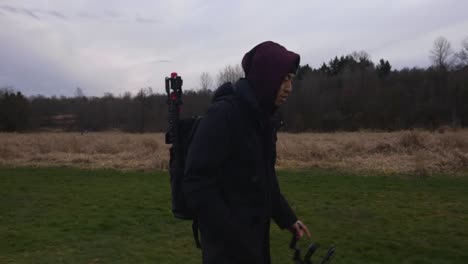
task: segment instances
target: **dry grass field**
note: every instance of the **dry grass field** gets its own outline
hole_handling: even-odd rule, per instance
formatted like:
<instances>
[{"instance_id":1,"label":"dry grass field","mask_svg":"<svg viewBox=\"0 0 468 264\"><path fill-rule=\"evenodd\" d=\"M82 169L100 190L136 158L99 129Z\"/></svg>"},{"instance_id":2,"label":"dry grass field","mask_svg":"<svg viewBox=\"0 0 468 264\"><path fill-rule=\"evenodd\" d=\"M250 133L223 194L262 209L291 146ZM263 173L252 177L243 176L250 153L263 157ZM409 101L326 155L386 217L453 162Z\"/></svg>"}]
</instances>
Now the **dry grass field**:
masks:
<instances>
[{"instance_id":1,"label":"dry grass field","mask_svg":"<svg viewBox=\"0 0 468 264\"><path fill-rule=\"evenodd\" d=\"M278 144L278 168L306 168L313 167L343 169L352 171L394 173L408 173L418 175L426 175L434 173L455 174L468 174L468 129L455 131L441 131L433 133L425 131L406 131L386 133L368 132L309 133L294 134L280 133ZM0 133L0 166L70 166L84 168L104 168L148 170L162 170L167 168L168 160L168 146L164 144L164 135L160 133L154 134L131 134L115 132L89 133L56 133L48 132L27 134Z\"/></svg>"}]
</instances>

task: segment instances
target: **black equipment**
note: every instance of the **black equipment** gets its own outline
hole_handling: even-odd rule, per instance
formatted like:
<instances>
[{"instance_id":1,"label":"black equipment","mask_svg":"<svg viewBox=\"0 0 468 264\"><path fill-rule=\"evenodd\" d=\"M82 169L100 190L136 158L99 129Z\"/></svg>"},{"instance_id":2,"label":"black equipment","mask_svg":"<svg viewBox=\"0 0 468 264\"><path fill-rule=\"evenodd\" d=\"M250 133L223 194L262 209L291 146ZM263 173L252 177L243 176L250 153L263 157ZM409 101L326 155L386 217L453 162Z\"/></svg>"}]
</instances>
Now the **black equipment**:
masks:
<instances>
[{"instance_id":1,"label":"black equipment","mask_svg":"<svg viewBox=\"0 0 468 264\"><path fill-rule=\"evenodd\" d=\"M293 236L290 243L289 248L294 250L294 253L293 258L294 264L313 264L313 263L311 259L313 255L317 250L320 246L318 243L314 243L312 242L309 246L307 251L303 259L301 257L301 249L297 246L297 242L298 240L296 234L293 234ZM335 252L335 246L333 246L327 251L326 255L322 258L320 262L317 263L321 264L326 264L330 263L334 256Z\"/></svg>"}]
</instances>

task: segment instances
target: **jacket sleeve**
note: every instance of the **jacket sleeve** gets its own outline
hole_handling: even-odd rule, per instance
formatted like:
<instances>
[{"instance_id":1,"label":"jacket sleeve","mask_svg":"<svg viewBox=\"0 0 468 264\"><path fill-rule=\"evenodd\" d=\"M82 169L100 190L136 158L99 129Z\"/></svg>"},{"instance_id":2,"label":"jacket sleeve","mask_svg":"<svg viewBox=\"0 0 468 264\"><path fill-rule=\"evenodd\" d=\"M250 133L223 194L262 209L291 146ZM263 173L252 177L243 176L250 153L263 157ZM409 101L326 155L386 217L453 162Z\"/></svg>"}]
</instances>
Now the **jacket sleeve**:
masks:
<instances>
[{"instance_id":1,"label":"jacket sleeve","mask_svg":"<svg viewBox=\"0 0 468 264\"><path fill-rule=\"evenodd\" d=\"M273 165L271 169L273 177L272 192L272 217L276 224L282 229L289 228L297 221L297 217L290 206L287 201L284 197L281 192L275 170L276 152L276 144L277 136L275 131L273 137Z\"/></svg>"},{"instance_id":2,"label":"jacket sleeve","mask_svg":"<svg viewBox=\"0 0 468 264\"><path fill-rule=\"evenodd\" d=\"M204 231L203 228L210 234L216 234L216 236L224 238L226 242L242 250L246 257L250 257L249 253L251 249L246 245L245 240L249 234L245 234L239 224L234 221L230 210L226 205L222 197L218 182L219 177L223 177L222 169L228 157L230 149L231 135L230 104L222 101L213 104L200 122L188 151L185 167L185 173L183 187L185 197L189 206L197 215L200 225L200 230Z\"/></svg>"}]
</instances>

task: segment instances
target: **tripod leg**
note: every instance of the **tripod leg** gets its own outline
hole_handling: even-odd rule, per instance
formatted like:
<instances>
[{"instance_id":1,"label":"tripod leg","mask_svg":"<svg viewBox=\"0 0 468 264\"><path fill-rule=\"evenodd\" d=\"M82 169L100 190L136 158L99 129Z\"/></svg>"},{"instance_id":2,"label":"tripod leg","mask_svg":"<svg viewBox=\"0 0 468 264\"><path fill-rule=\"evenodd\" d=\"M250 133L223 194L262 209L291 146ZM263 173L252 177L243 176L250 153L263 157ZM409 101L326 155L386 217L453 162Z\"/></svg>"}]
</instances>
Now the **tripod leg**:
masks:
<instances>
[{"instance_id":1,"label":"tripod leg","mask_svg":"<svg viewBox=\"0 0 468 264\"><path fill-rule=\"evenodd\" d=\"M330 263L334 255L335 251L335 246L332 246L328 251L326 255L325 255L320 263L321 264L325 264Z\"/></svg>"}]
</instances>

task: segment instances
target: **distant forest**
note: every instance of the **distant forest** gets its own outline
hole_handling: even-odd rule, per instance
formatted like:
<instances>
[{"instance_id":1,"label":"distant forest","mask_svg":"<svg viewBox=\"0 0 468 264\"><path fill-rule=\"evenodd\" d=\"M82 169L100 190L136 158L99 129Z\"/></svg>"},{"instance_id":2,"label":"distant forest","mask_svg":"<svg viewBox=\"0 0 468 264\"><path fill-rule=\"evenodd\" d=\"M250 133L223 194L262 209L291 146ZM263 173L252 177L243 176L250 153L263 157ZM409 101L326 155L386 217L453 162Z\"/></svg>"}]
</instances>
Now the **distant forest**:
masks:
<instances>
[{"instance_id":1,"label":"distant forest","mask_svg":"<svg viewBox=\"0 0 468 264\"><path fill-rule=\"evenodd\" d=\"M314 131L353 131L361 129L383 130L388 131L417 128L423 128L434 130L441 126L468 127L468 38L464 40L460 51L453 51L449 42L444 37L438 37L434 42L429 55L433 65L428 68L406 68L396 71L388 60L380 59L377 63L371 62L369 54L363 51L336 57L316 68L312 68L308 65L301 65L293 84L293 92L286 104L281 108L279 113L285 122L284 130L291 132ZM115 129L128 132L164 132L167 128L167 95L153 92L150 87L141 89L135 96L128 93L116 96L109 93L101 97L87 97L78 87L73 97L55 97L35 96L28 98L11 88L0 88L0 131L34 131L48 129L55 129L67 131L102 131ZM210 105L213 89L226 81L234 82L243 75L239 65L223 68L216 77L216 83L208 73L201 73L199 90L184 90L182 116L202 115Z\"/></svg>"}]
</instances>

